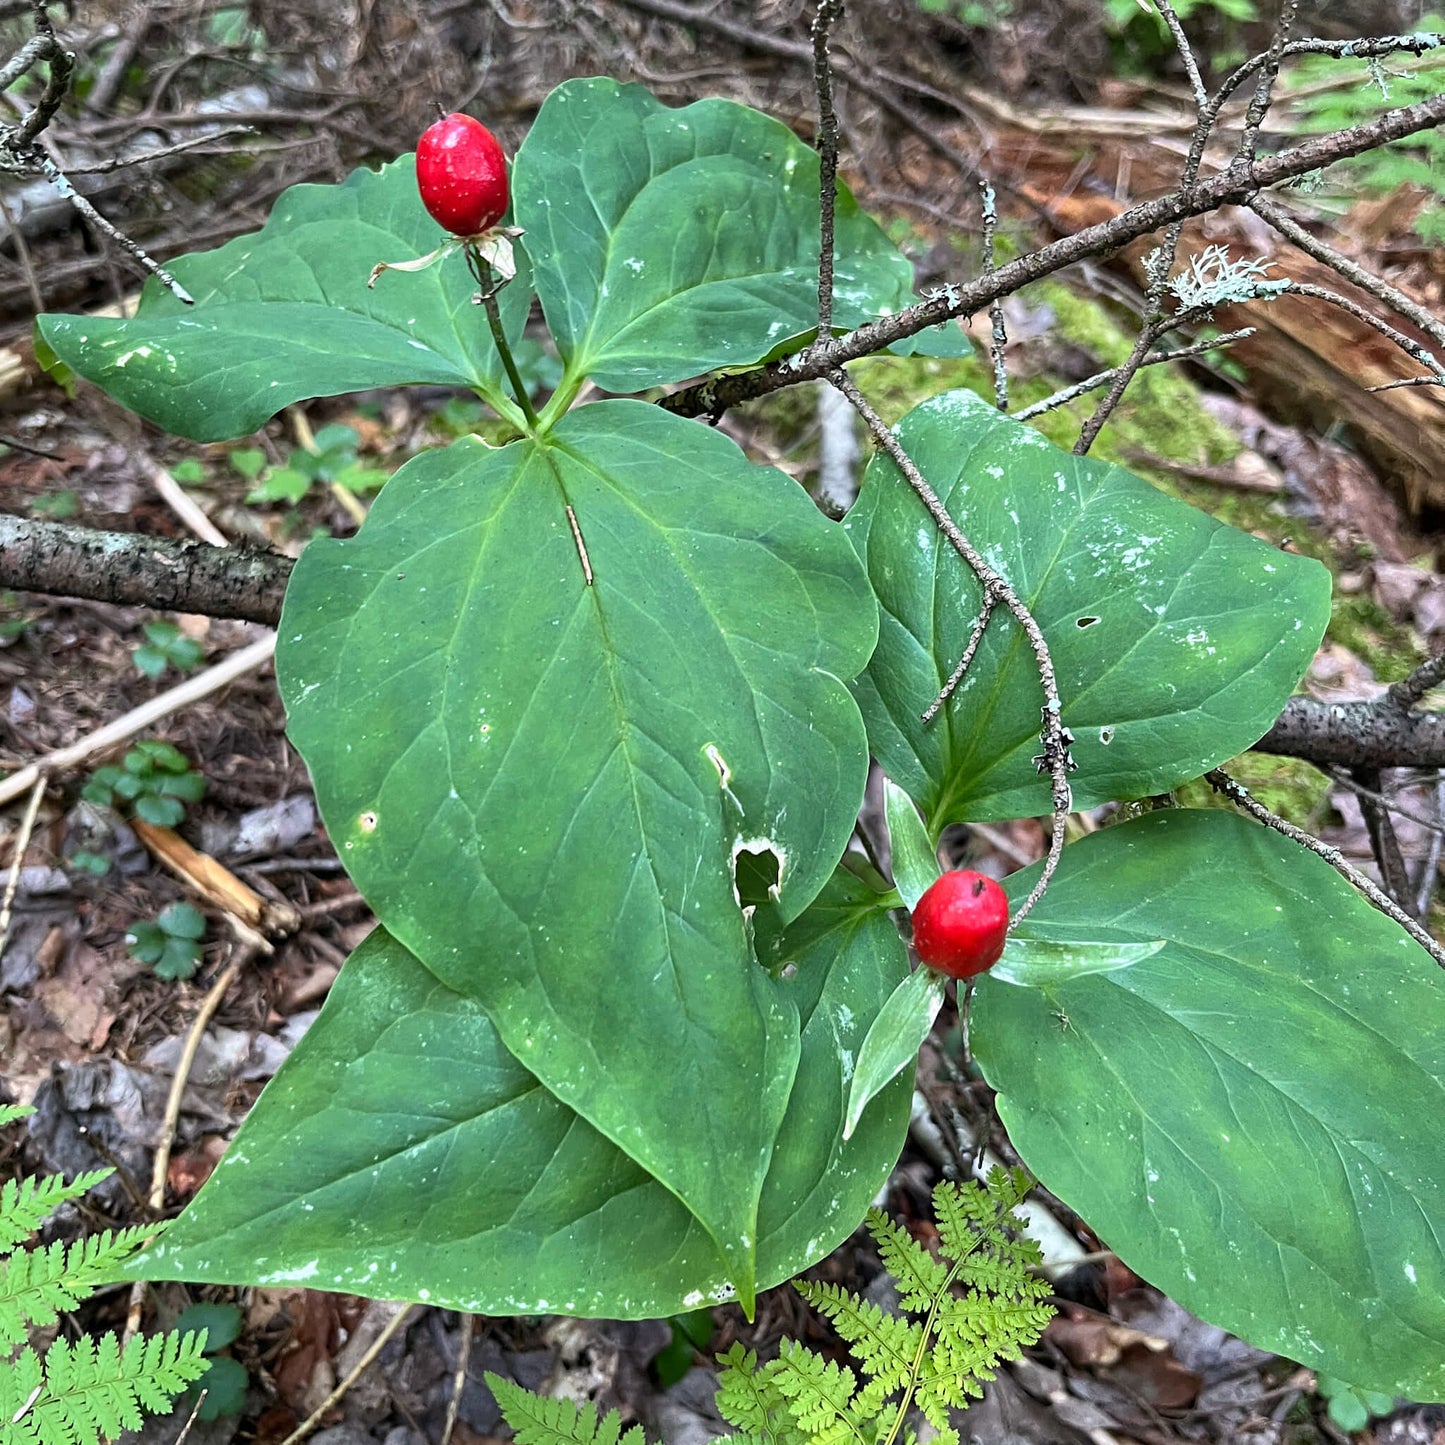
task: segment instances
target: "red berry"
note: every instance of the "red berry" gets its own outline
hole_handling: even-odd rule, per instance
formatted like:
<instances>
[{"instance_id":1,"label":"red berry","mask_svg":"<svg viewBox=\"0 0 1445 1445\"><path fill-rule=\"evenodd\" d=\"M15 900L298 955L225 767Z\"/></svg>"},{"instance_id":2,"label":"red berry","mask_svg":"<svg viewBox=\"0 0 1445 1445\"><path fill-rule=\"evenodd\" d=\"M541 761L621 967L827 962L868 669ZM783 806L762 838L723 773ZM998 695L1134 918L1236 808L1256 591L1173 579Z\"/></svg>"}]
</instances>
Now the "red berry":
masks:
<instances>
[{"instance_id":1,"label":"red berry","mask_svg":"<svg viewBox=\"0 0 1445 1445\"><path fill-rule=\"evenodd\" d=\"M954 978L969 978L992 967L1002 956L1009 922L1008 897L996 881L975 871L961 870L945 873L921 896L912 916L915 947L923 963Z\"/></svg>"},{"instance_id":2,"label":"red berry","mask_svg":"<svg viewBox=\"0 0 1445 1445\"><path fill-rule=\"evenodd\" d=\"M429 214L447 230L461 236L473 236L492 227L505 213L509 199L509 182L505 155L495 137L483 125L468 115L454 112L429 127L419 139L416 156L416 173L421 199Z\"/></svg>"}]
</instances>

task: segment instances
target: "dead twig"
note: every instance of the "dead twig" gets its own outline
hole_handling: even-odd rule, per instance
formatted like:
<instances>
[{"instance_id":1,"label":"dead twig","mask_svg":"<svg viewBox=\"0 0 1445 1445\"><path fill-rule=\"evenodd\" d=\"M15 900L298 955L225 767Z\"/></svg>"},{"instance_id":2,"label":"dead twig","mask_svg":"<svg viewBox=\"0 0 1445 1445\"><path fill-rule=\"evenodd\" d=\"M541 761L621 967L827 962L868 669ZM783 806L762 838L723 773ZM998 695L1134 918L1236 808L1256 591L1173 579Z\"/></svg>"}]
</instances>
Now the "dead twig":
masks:
<instances>
[{"instance_id":1,"label":"dead twig","mask_svg":"<svg viewBox=\"0 0 1445 1445\"><path fill-rule=\"evenodd\" d=\"M1220 769L1214 769L1204 775L1216 790L1260 822L1319 856L1338 872L1376 908L1394 921L1422 946L1438 965L1445 969L1445 950L1416 919L1345 859L1340 851L1283 819L1261 804L1238 782Z\"/></svg>"},{"instance_id":2,"label":"dead twig","mask_svg":"<svg viewBox=\"0 0 1445 1445\"><path fill-rule=\"evenodd\" d=\"M753 370L688 386L662 399L659 404L676 414L717 416L735 405L804 381L823 378L842 366L942 322L982 310L993 301L1089 257L1114 250L1186 217L1205 214L1229 203L1243 202L1262 189L1445 123L1445 92L1418 104L1392 110L1363 125L1314 137L1292 148L1249 162L1237 162L1221 173L1132 208L1021 257L967 283L942 287L919 303L832 340L822 338L804 353Z\"/></svg>"},{"instance_id":3,"label":"dead twig","mask_svg":"<svg viewBox=\"0 0 1445 1445\"><path fill-rule=\"evenodd\" d=\"M169 1089L154 1159L148 1203L153 1215L158 1218L163 1214L170 1158L178 1126L184 1093L205 1031L244 965L255 954L250 942L238 941L227 964L210 987L188 1031ZM123 1338L129 1341L139 1329L146 1287L145 1281L137 1281L132 1288Z\"/></svg>"},{"instance_id":4,"label":"dead twig","mask_svg":"<svg viewBox=\"0 0 1445 1445\"><path fill-rule=\"evenodd\" d=\"M858 411L880 447L886 451L949 542L977 578L985 594L1003 605L1022 627L1034 653L1044 695L1041 735L1043 752L1035 761L1040 771L1050 774L1054 823L1042 873L1025 901L1014 913L1011 928L1028 915L1047 888L1060 859L1073 800L1067 774L1076 766L1069 751L1073 739L1061 722L1062 704L1051 654L1036 620L1005 578L995 571L964 535L908 454L845 372L837 371L828 378Z\"/></svg>"},{"instance_id":5,"label":"dead twig","mask_svg":"<svg viewBox=\"0 0 1445 1445\"><path fill-rule=\"evenodd\" d=\"M214 692L266 663L274 654L276 642L274 633L265 637L72 744L55 751L0 780L0 804L7 802L34 786L40 777L76 766L98 753L125 741L164 717Z\"/></svg>"},{"instance_id":6,"label":"dead twig","mask_svg":"<svg viewBox=\"0 0 1445 1445\"><path fill-rule=\"evenodd\" d=\"M475 1318L471 1313L462 1312L459 1318L460 1338L457 1364L453 1378L453 1384L439 1445L450 1445L459 1413L461 1399L465 1388L473 1337Z\"/></svg>"},{"instance_id":7,"label":"dead twig","mask_svg":"<svg viewBox=\"0 0 1445 1445\"><path fill-rule=\"evenodd\" d=\"M0 957L2 959L11 923L14 900L18 891L22 868L22 859L31 838L46 784L46 776L43 772L36 775L25 811L13 843L10 867L2 900L0 900Z\"/></svg>"},{"instance_id":8,"label":"dead twig","mask_svg":"<svg viewBox=\"0 0 1445 1445\"><path fill-rule=\"evenodd\" d=\"M373 1362L390 1340L412 1315L415 1306L407 1305L401 1308L349 1372L319 1406L289 1435L282 1441L280 1445L297 1445L317 1429L330 1412L352 1387L356 1381Z\"/></svg>"}]
</instances>

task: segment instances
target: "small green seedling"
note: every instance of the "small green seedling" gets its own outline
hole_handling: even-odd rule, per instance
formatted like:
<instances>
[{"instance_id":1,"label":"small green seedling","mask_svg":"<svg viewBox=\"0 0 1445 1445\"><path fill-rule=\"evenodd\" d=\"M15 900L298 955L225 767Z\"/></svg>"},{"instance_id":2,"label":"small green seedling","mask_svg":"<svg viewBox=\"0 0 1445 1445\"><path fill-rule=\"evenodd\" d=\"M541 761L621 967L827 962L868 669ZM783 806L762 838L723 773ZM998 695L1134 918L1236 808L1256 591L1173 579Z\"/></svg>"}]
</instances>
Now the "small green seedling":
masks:
<instances>
[{"instance_id":1,"label":"small green seedling","mask_svg":"<svg viewBox=\"0 0 1445 1445\"><path fill-rule=\"evenodd\" d=\"M120 765L108 765L97 770L81 793L84 798L101 806L118 807L128 803L134 816L153 826L174 827L184 818L186 803L199 801L207 789L204 777L192 770L189 760L171 744L155 740L142 740L128 752Z\"/></svg>"},{"instance_id":2,"label":"small green seedling","mask_svg":"<svg viewBox=\"0 0 1445 1445\"><path fill-rule=\"evenodd\" d=\"M1396 1407L1396 1400L1388 1394L1357 1387L1325 1374L1317 1375L1317 1392L1327 1403L1327 1412L1332 1422L1342 1430L1351 1434L1364 1430L1371 1420L1390 1415Z\"/></svg>"},{"instance_id":3,"label":"small green seedling","mask_svg":"<svg viewBox=\"0 0 1445 1445\"><path fill-rule=\"evenodd\" d=\"M198 1303L183 1311L173 1326L177 1334L204 1334L207 1371L190 1386L178 1402L174 1413L183 1418L201 1401L197 1416L199 1420L210 1421L243 1413L249 1378L247 1370L238 1360L220 1353L239 1336L242 1322L241 1310L234 1304Z\"/></svg>"},{"instance_id":4,"label":"small green seedling","mask_svg":"<svg viewBox=\"0 0 1445 1445\"><path fill-rule=\"evenodd\" d=\"M314 436L315 452L300 448L292 449L285 464L254 474L255 484L246 499L248 503L300 503L315 482L340 484L355 493L379 490L390 474L357 458L359 434L349 426L335 424L321 428ZM239 471L238 453L232 452L232 463ZM245 465L250 467L253 454L247 453Z\"/></svg>"},{"instance_id":5,"label":"small green seedling","mask_svg":"<svg viewBox=\"0 0 1445 1445\"><path fill-rule=\"evenodd\" d=\"M132 651L132 660L139 671L151 678L159 678L169 666L183 673L193 670L202 661L203 651L199 643L182 633L173 622L155 621L145 625L143 631L147 641Z\"/></svg>"},{"instance_id":6,"label":"small green seedling","mask_svg":"<svg viewBox=\"0 0 1445 1445\"><path fill-rule=\"evenodd\" d=\"M164 979L181 981L191 979L198 969L202 951L201 944L206 925L204 916L190 904L179 902L167 906L155 919L136 923L126 936L129 952L135 959L152 965L157 976Z\"/></svg>"},{"instance_id":7,"label":"small green seedling","mask_svg":"<svg viewBox=\"0 0 1445 1445\"><path fill-rule=\"evenodd\" d=\"M34 617L20 612L17 595L12 591L0 592L0 646L8 646L19 640L34 621Z\"/></svg>"},{"instance_id":8,"label":"small green seedling","mask_svg":"<svg viewBox=\"0 0 1445 1445\"><path fill-rule=\"evenodd\" d=\"M31 511L35 516L56 521L66 520L74 516L80 507L77 493L70 488L38 496L31 502Z\"/></svg>"},{"instance_id":9,"label":"small green seedling","mask_svg":"<svg viewBox=\"0 0 1445 1445\"><path fill-rule=\"evenodd\" d=\"M208 479L204 464L198 458L184 458L169 469L172 476L177 482L187 486L200 485Z\"/></svg>"},{"instance_id":10,"label":"small green seedling","mask_svg":"<svg viewBox=\"0 0 1445 1445\"><path fill-rule=\"evenodd\" d=\"M78 850L69 856L68 862L73 870L97 877L103 877L111 870L111 860L103 855L89 850Z\"/></svg>"}]
</instances>

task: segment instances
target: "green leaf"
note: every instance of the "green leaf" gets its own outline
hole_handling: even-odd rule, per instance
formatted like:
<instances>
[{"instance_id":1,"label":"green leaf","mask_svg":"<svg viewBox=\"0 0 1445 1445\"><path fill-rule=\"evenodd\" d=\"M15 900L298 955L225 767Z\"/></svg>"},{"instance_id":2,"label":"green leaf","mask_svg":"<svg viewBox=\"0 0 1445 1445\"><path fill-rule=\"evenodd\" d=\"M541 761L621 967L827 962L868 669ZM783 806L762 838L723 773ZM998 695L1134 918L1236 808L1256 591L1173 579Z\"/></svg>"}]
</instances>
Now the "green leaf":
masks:
<instances>
[{"instance_id":1,"label":"green leaf","mask_svg":"<svg viewBox=\"0 0 1445 1445\"><path fill-rule=\"evenodd\" d=\"M174 479L184 485L196 485L204 483L207 479L206 469L198 458L183 458L172 466L170 470Z\"/></svg>"},{"instance_id":2,"label":"green leaf","mask_svg":"<svg viewBox=\"0 0 1445 1445\"><path fill-rule=\"evenodd\" d=\"M460 252L421 274L387 273L369 290L366 281L375 262L406 260L434 249L441 237L417 198L413 157L406 156L376 172L357 170L342 185L297 185L281 194L263 230L167 264L197 302L187 308L154 279L145 284L137 317L125 320L47 314L36 319L37 332L63 361L125 405L171 432L197 440L220 440L248 434L290 402L383 386L416 383L471 386L505 409L501 366L485 317L471 299L476 289ZM518 249L519 274L498 298L508 336L519 335L530 304L526 258Z\"/></svg>"},{"instance_id":3,"label":"green leaf","mask_svg":"<svg viewBox=\"0 0 1445 1445\"><path fill-rule=\"evenodd\" d=\"M848 541L782 473L751 465L725 436L635 402L610 400L570 413L547 439L493 449L471 438L414 459L393 476L355 539L313 541L291 574L277 665L292 738L310 765L322 814L349 870L387 928L444 981L488 1008L507 1046L552 1090L678 1194L732 1253L743 1293L758 1193L797 1063L797 1024L786 996L753 962L733 888L733 852L765 845L781 860L780 906L795 916L819 890L850 836L866 775L866 746L858 711L842 682L866 661L876 625L873 601ZM677 1063L665 1089L657 1082L660 1039ZM594 581L587 583L568 508L585 542ZM679 1099L697 1114L693 1129L676 1128Z\"/></svg>"},{"instance_id":4,"label":"green leaf","mask_svg":"<svg viewBox=\"0 0 1445 1445\"><path fill-rule=\"evenodd\" d=\"M914 1061L945 999L945 977L929 967L920 967L900 983L870 1027L858 1057L845 1111L843 1137L850 1138L868 1103L892 1080Z\"/></svg>"},{"instance_id":5,"label":"green leaf","mask_svg":"<svg viewBox=\"0 0 1445 1445\"><path fill-rule=\"evenodd\" d=\"M1160 951L1166 945L1163 940L1134 944L1054 941L1011 934L1007 939L1003 955L989 972L990 978L1026 987L1045 988L1087 975L1128 967Z\"/></svg>"},{"instance_id":6,"label":"green leaf","mask_svg":"<svg viewBox=\"0 0 1445 1445\"><path fill-rule=\"evenodd\" d=\"M177 1415L187 1415L203 1390L204 1396L197 1414L198 1420L213 1421L225 1416L241 1415L245 1408L246 1392L250 1382L247 1370L238 1360L230 1357L209 1358L207 1370L187 1391L177 1408Z\"/></svg>"},{"instance_id":7,"label":"green leaf","mask_svg":"<svg viewBox=\"0 0 1445 1445\"><path fill-rule=\"evenodd\" d=\"M305 472L292 467L278 467L270 471L264 480L249 491L245 499L248 504L263 504L277 502L295 504L302 500L310 489L313 478Z\"/></svg>"},{"instance_id":8,"label":"green leaf","mask_svg":"<svg viewBox=\"0 0 1445 1445\"><path fill-rule=\"evenodd\" d=\"M160 740L148 739L138 743L126 757L125 762L128 769L132 766L132 759L140 759L140 765L136 771L143 771L147 763L156 770L180 775L190 770L190 760L178 749L171 744Z\"/></svg>"},{"instance_id":9,"label":"green leaf","mask_svg":"<svg viewBox=\"0 0 1445 1445\"><path fill-rule=\"evenodd\" d=\"M906 793L889 779L884 779L885 816L888 827L894 883L910 912L922 896L941 874L937 854L915 806Z\"/></svg>"},{"instance_id":10,"label":"green leaf","mask_svg":"<svg viewBox=\"0 0 1445 1445\"><path fill-rule=\"evenodd\" d=\"M590 375L603 389L626 392L764 358L779 341L817 325L819 157L780 122L732 101L710 98L679 109L666 108L643 88L600 78L566 81L548 96L515 160L512 184L517 221L526 231L544 314L570 373ZM842 328L901 309L912 300L910 264L840 186L836 216L835 321Z\"/></svg>"},{"instance_id":11,"label":"green leaf","mask_svg":"<svg viewBox=\"0 0 1445 1445\"><path fill-rule=\"evenodd\" d=\"M188 772L180 775L163 777L160 781L158 791L163 796L179 798L185 801L198 801L206 792L206 780L200 773Z\"/></svg>"},{"instance_id":12,"label":"green leaf","mask_svg":"<svg viewBox=\"0 0 1445 1445\"><path fill-rule=\"evenodd\" d=\"M335 451L353 456L360 439L356 429L341 423L333 423L322 427L314 433L313 442L318 454L326 454Z\"/></svg>"},{"instance_id":13,"label":"green leaf","mask_svg":"<svg viewBox=\"0 0 1445 1445\"><path fill-rule=\"evenodd\" d=\"M927 401L903 419L897 435L959 526L1030 607L1050 646L1078 770L1072 777L1075 807L1163 792L1244 750L1269 728L1313 654L1329 616L1330 574L1313 560L1281 552L1166 496L1115 465L1066 454L971 393L954 391ZM1016 622L998 606L967 674L932 724L919 720L957 664L979 614L981 590L885 454L871 462L848 525L882 603L881 641L857 690L874 753L891 777L920 804L934 837L951 820L1025 817L1050 811L1049 783L1036 769L1042 698L1033 654Z\"/></svg>"},{"instance_id":14,"label":"green leaf","mask_svg":"<svg viewBox=\"0 0 1445 1445\"><path fill-rule=\"evenodd\" d=\"M494 1314L553 1312L623 1318L661 1317L729 1296L728 1276L706 1231L672 1194L549 1092L506 1048L480 1005L444 985L380 928L347 961L319 1017L260 1097L214 1176L161 1240L127 1268L134 1278L261 1284L297 1283ZM791 932L796 971L783 988L802 1020L801 1064L771 1158L759 1209L759 1287L783 1281L826 1254L851 1232L896 1162L907 1123L911 1091L901 1079L874 1102L848 1145L837 1137L846 1077L844 1064L907 965L895 928L856 881L841 873ZM654 1059L654 1084L673 1104L678 1133L690 1134L699 1119L686 1095L674 1091L667 1050ZM718 1077L712 1087L746 1094L755 1081Z\"/></svg>"},{"instance_id":15,"label":"green leaf","mask_svg":"<svg viewBox=\"0 0 1445 1445\"><path fill-rule=\"evenodd\" d=\"M1345 1391L1331 1395L1328 1403L1328 1413L1332 1421L1343 1430L1352 1433L1363 1430L1369 1422L1370 1413L1360 1398L1347 1386Z\"/></svg>"},{"instance_id":16,"label":"green leaf","mask_svg":"<svg viewBox=\"0 0 1445 1445\"><path fill-rule=\"evenodd\" d=\"M266 453L258 449L238 448L229 452L229 460L234 470L247 480L254 480L267 464Z\"/></svg>"},{"instance_id":17,"label":"green leaf","mask_svg":"<svg viewBox=\"0 0 1445 1445\"><path fill-rule=\"evenodd\" d=\"M154 921L142 921L132 926L126 935L129 953L139 961L154 965L163 955L169 940L163 929Z\"/></svg>"},{"instance_id":18,"label":"green leaf","mask_svg":"<svg viewBox=\"0 0 1445 1445\"><path fill-rule=\"evenodd\" d=\"M183 939L198 940L204 936L206 925L205 916L191 904L178 902L167 906L158 916L157 923L171 937Z\"/></svg>"},{"instance_id":19,"label":"green leaf","mask_svg":"<svg viewBox=\"0 0 1445 1445\"><path fill-rule=\"evenodd\" d=\"M200 946L193 940L182 938L168 937L153 965L154 971L158 977L171 981L184 981L193 977L199 968Z\"/></svg>"},{"instance_id":20,"label":"green leaf","mask_svg":"<svg viewBox=\"0 0 1445 1445\"><path fill-rule=\"evenodd\" d=\"M1084 1218L1132 1268L1198 1315L1256 1344L1371 1388L1428 1400L1445 1398L1445 1058L1441 974L1422 949L1356 894L1326 863L1274 832L1215 810L1164 810L1099 832L1066 849L1058 874L1028 922L1036 933L1125 944L1165 939L1165 948L1135 965L1043 989L1009 987L985 977L976 999L971 1039L1011 1137L1030 1169ZM1035 869L1007 880L1015 899L1028 891Z\"/></svg>"},{"instance_id":21,"label":"green leaf","mask_svg":"<svg viewBox=\"0 0 1445 1445\"><path fill-rule=\"evenodd\" d=\"M206 1332L205 1350L212 1354L227 1347L239 1337L242 1320L241 1310L234 1304L197 1303L185 1309L175 1321L174 1328L180 1334Z\"/></svg>"},{"instance_id":22,"label":"green leaf","mask_svg":"<svg viewBox=\"0 0 1445 1445\"><path fill-rule=\"evenodd\" d=\"M143 645L135 648L132 652L132 660L137 669L147 676L153 678L161 677L169 663L168 655L158 647Z\"/></svg>"},{"instance_id":23,"label":"green leaf","mask_svg":"<svg viewBox=\"0 0 1445 1445\"><path fill-rule=\"evenodd\" d=\"M151 794L144 794L134 798L134 809L135 815L150 825L158 827L174 827L185 818L184 804L176 798Z\"/></svg>"}]
</instances>

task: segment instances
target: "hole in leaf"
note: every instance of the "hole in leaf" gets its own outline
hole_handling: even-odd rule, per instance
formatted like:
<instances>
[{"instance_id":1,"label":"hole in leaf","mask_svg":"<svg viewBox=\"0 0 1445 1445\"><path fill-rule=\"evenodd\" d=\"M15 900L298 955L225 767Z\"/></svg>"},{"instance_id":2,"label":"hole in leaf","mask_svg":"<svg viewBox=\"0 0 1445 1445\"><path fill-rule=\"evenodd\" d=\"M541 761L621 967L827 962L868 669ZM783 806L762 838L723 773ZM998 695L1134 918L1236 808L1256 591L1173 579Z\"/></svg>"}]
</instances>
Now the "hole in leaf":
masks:
<instances>
[{"instance_id":1,"label":"hole in leaf","mask_svg":"<svg viewBox=\"0 0 1445 1445\"><path fill-rule=\"evenodd\" d=\"M1076 626L1081 630L1086 629L1098 623L1101 619L1096 616L1081 616L1076 621Z\"/></svg>"},{"instance_id":2,"label":"hole in leaf","mask_svg":"<svg viewBox=\"0 0 1445 1445\"><path fill-rule=\"evenodd\" d=\"M1115 729L1111 726L1106 726L1100 729L1099 738L1101 744L1104 745L1111 743L1115 734Z\"/></svg>"},{"instance_id":3,"label":"hole in leaf","mask_svg":"<svg viewBox=\"0 0 1445 1445\"><path fill-rule=\"evenodd\" d=\"M765 904L775 897L781 876L781 861L778 854L764 841L738 847L734 852L734 890L741 907L748 908Z\"/></svg>"}]
</instances>

